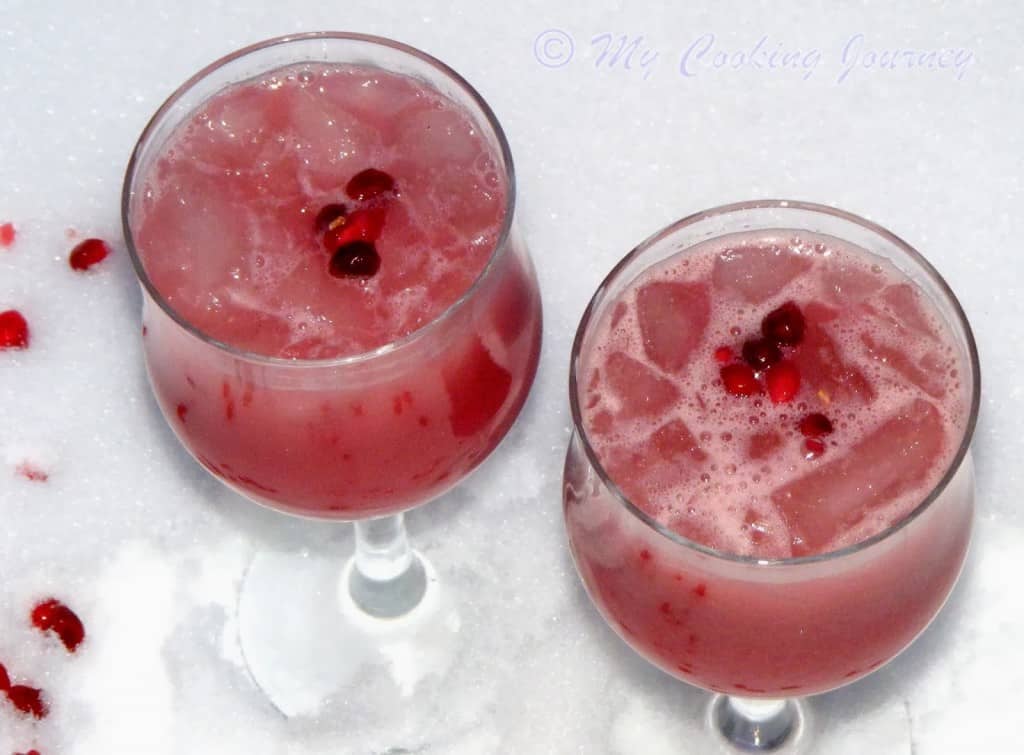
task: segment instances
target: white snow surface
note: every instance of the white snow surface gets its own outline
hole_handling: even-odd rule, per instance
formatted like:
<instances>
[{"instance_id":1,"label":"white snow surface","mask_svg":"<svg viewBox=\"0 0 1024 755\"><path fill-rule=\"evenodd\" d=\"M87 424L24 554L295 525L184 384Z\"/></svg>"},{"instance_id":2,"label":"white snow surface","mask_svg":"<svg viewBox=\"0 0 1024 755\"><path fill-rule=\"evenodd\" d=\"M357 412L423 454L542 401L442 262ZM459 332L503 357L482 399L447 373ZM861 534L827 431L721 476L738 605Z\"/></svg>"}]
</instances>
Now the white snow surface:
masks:
<instances>
[{"instance_id":1,"label":"white snow surface","mask_svg":"<svg viewBox=\"0 0 1024 755\"><path fill-rule=\"evenodd\" d=\"M16 225L16 243L0 250L0 311L16 306L31 321L31 349L0 352L0 658L15 679L45 689L52 713L36 723L0 700L0 752L290 755L324 753L700 753L713 751L700 734L706 696L655 670L621 642L591 607L571 563L560 518L561 464L571 427L566 388L570 345L583 308L607 271L642 238L684 215L722 203L760 197L805 199L841 207L879 222L921 249L953 285L975 329L984 378L982 411L975 440L978 516L972 551L960 583L939 618L908 652L860 683L812 701L813 753L1019 753L1016 700L1024 680L1023 478L1024 410L1022 120L1024 11L1013 3L815 3L417 2L264 2L212 0L71 3L0 0L0 220ZM150 396L140 351L140 297L120 233L120 186L129 153L146 120L172 90L205 64L245 44L291 32L326 29L360 31L398 39L438 56L470 80L494 108L510 139L519 180L517 218L538 269L545 305L544 351L532 395L516 426L491 458L453 493L407 515L411 536L459 601L459 650L441 674L426 674L411 691L381 669L313 715L286 719L267 702L246 672L236 636L237 589L248 562L259 549L304 548L345 557L353 545L349 528L290 519L250 504L215 481L176 442ZM75 655L28 625L33 602L52 594L70 604L85 622L88 638ZM69 230L111 241L114 255L86 276L68 269ZM866 66L869 53L959 49L959 67ZM714 67L714 54L754 51L800 52L808 66L783 70L768 64ZM602 56L605 34L641 39L633 58ZM30 481L15 470L25 460L47 472L48 481Z\"/></svg>"}]
</instances>

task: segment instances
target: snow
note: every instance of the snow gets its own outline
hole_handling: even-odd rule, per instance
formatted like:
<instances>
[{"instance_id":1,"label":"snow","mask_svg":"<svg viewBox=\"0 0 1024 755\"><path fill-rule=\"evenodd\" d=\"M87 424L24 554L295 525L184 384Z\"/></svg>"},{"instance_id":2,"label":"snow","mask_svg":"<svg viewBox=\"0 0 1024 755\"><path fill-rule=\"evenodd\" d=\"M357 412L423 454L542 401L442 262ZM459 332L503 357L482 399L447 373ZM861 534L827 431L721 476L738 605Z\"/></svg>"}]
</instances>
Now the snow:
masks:
<instances>
[{"instance_id":1,"label":"snow","mask_svg":"<svg viewBox=\"0 0 1024 755\"><path fill-rule=\"evenodd\" d=\"M755 197L785 196L836 205L879 222L921 249L952 284L972 321L981 352L985 394L975 444L979 512L971 556L957 589L933 626L904 655L861 682L811 701L812 751L900 753L1017 752L1015 694L1024 681L1024 594L1017 585L1024 557L1020 372L1023 368L1021 116L1019 47L1024 17L1013 4L950 8L939 15L930 4L807 9L803 4L646 4L564 2L380 4L295 1L284 14L266 3L184 0L131 4L97 0L85 7L3 0L0 22L0 222L13 222L17 239L0 250L0 311L17 306L33 329L30 350L0 353L0 655L15 681L44 688L52 713L35 723L0 702L0 753L203 753L273 755L332 753L627 753L712 752L700 737L707 696L658 672L625 646L590 606L570 561L561 520L561 465L571 428L566 391L569 349L579 317L601 278L637 242L680 217L718 204ZM203 65L248 43L290 32L338 27L396 38L435 54L472 81L494 109L510 138L519 181L517 220L538 268L545 305L544 353L532 397L502 447L454 493L407 516L414 545L434 564L457 612L456 654L435 657L397 678L383 664L363 670L356 684L312 714L285 718L271 706L247 673L237 641L237 589L254 553L303 549L341 559L353 546L347 528L287 519L238 498L194 463L169 431L148 389L140 351L140 297L120 234L120 183L135 138L164 97ZM52 595L70 604L85 623L88 639L74 655L27 623L33 602ZM866 51L966 49L956 69L866 66ZM714 51L750 52L763 36L762 50L801 51L799 68L713 66ZM114 254L85 276L69 270L69 230L111 241ZM604 33L642 38L633 61L602 54ZM44 483L15 472L25 460L49 474ZM537 42L552 28L573 38L570 46Z\"/></svg>"}]
</instances>

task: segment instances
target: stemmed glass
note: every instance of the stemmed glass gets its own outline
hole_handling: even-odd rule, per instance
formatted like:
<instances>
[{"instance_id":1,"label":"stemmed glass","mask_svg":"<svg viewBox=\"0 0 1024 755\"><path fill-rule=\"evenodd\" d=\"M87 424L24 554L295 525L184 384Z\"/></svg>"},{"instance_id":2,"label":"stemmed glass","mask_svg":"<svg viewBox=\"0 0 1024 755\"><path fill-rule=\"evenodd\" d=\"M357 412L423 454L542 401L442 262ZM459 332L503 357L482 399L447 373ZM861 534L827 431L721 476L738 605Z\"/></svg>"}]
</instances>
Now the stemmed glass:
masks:
<instances>
[{"instance_id":1,"label":"stemmed glass","mask_svg":"<svg viewBox=\"0 0 1024 755\"><path fill-rule=\"evenodd\" d=\"M259 553L246 572L239 601L240 643L254 680L285 715L312 712L386 644L416 639L438 621L439 587L432 566L409 546L402 512L441 496L486 458L512 425L531 387L539 356L542 315L536 277L526 249L514 227L515 183L509 145L491 109L467 82L441 62L413 48L381 38L341 33L314 33L269 40L230 54L196 74L165 102L142 132L126 171L122 208L125 239L143 291L144 352L151 385L162 413L186 449L219 480L251 500L290 515L355 523L355 554L343 568L340 559L300 553ZM247 352L211 337L185 318L153 283L138 245L137 229L144 202L142 187L174 129L219 90L287 65L305 62L355 64L407 76L445 96L467 111L493 152L505 204L503 223L483 272L448 309L410 334L367 353L322 360L276 358Z\"/></svg>"},{"instance_id":2,"label":"stemmed glass","mask_svg":"<svg viewBox=\"0 0 1024 755\"><path fill-rule=\"evenodd\" d=\"M571 358L570 397L574 428L564 470L564 514L573 558L590 597L609 625L639 654L674 677L715 693L707 712L707 726L723 747L745 750L799 749L805 737L804 697L829 691L857 680L892 659L921 633L940 609L955 584L967 552L973 514L973 476L969 447L977 415L980 379L977 353L970 327L953 293L932 266L904 241L871 222L832 208L803 203L763 200L715 208L683 219L643 242L613 269L592 298L577 331ZM770 560L722 553L690 540L654 520L625 495L601 463L582 420L581 401L585 390L581 362L591 347L597 324L627 286L645 269L700 242L730 233L775 229L805 230L846 240L893 262L922 290L948 324L963 367L965 421L955 457L933 490L904 519L861 543L822 555Z\"/></svg>"}]
</instances>

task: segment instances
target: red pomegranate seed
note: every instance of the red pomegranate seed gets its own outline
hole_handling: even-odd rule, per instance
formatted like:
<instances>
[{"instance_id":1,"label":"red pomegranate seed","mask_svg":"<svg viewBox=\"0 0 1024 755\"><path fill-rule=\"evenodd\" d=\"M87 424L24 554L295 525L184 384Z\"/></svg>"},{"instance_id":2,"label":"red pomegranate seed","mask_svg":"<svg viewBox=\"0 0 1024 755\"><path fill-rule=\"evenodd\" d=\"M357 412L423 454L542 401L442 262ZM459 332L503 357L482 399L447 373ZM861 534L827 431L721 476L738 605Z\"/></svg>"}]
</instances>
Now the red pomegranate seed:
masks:
<instances>
[{"instance_id":1,"label":"red pomegranate seed","mask_svg":"<svg viewBox=\"0 0 1024 755\"><path fill-rule=\"evenodd\" d=\"M77 271L86 271L107 257L110 253L110 248L104 241L94 238L90 238L76 245L70 253L69 262L71 268Z\"/></svg>"},{"instance_id":2,"label":"red pomegranate seed","mask_svg":"<svg viewBox=\"0 0 1024 755\"><path fill-rule=\"evenodd\" d=\"M7 691L7 697L18 710L40 719L48 715L48 707L41 695L41 690L23 685L13 685Z\"/></svg>"},{"instance_id":3,"label":"red pomegranate seed","mask_svg":"<svg viewBox=\"0 0 1024 755\"><path fill-rule=\"evenodd\" d=\"M775 343L766 339L752 339L745 342L742 347L742 354L744 361L756 370L762 370L782 360L782 352Z\"/></svg>"},{"instance_id":4,"label":"red pomegranate seed","mask_svg":"<svg viewBox=\"0 0 1024 755\"><path fill-rule=\"evenodd\" d=\"M386 217L387 211L385 206L377 206L358 210L347 216L345 222L328 229L324 235L324 246L331 254L341 247L356 241L374 242L380 237Z\"/></svg>"},{"instance_id":5,"label":"red pomegranate seed","mask_svg":"<svg viewBox=\"0 0 1024 755\"><path fill-rule=\"evenodd\" d=\"M766 385L769 396L773 403L784 403L793 399L800 387L800 374L795 365L791 362L783 360L767 369L764 375Z\"/></svg>"},{"instance_id":6,"label":"red pomegranate seed","mask_svg":"<svg viewBox=\"0 0 1024 755\"><path fill-rule=\"evenodd\" d=\"M56 599L49 599L36 605L31 614L31 620L34 626L43 631L55 631L69 652L74 652L85 638L84 626L76 614L68 607Z\"/></svg>"},{"instance_id":7,"label":"red pomegranate seed","mask_svg":"<svg viewBox=\"0 0 1024 755\"><path fill-rule=\"evenodd\" d=\"M806 448L805 458L810 460L820 457L825 451L825 445L823 441L815 438L809 438L805 440L805 450Z\"/></svg>"},{"instance_id":8,"label":"red pomegranate seed","mask_svg":"<svg viewBox=\"0 0 1024 755\"><path fill-rule=\"evenodd\" d=\"M361 241L354 241L338 249L332 257L329 268L330 273L336 277L355 277L366 278L374 276L380 267L380 257L372 243Z\"/></svg>"},{"instance_id":9,"label":"red pomegranate seed","mask_svg":"<svg viewBox=\"0 0 1024 755\"><path fill-rule=\"evenodd\" d=\"M760 393L762 390L752 369L747 364L733 364L721 367L720 374L725 390L733 395L747 396Z\"/></svg>"},{"instance_id":10,"label":"red pomegranate seed","mask_svg":"<svg viewBox=\"0 0 1024 755\"><path fill-rule=\"evenodd\" d=\"M765 316L762 322L762 332L765 337L775 343L792 346L799 344L803 337L806 323L803 314L794 301L788 301Z\"/></svg>"},{"instance_id":11,"label":"red pomegranate seed","mask_svg":"<svg viewBox=\"0 0 1024 755\"><path fill-rule=\"evenodd\" d=\"M33 749L25 753L14 753L14 755L40 755L39 751L37 750Z\"/></svg>"},{"instance_id":12,"label":"red pomegranate seed","mask_svg":"<svg viewBox=\"0 0 1024 755\"><path fill-rule=\"evenodd\" d=\"M6 692L11 686L9 677L5 667L1 662L0 665L0 692Z\"/></svg>"},{"instance_id":13,"label":"red pomegranate seed","mask_svg":"<svg viewBox=\"0 0 1024 755\"><path fill-rule=\"evenodd\" d=\"M44 482L48 481L49 477L48 473L44 470L26 461L24 461L17 465L15 470L17 474L26 479L33 482Z\"/></svg>"},{"instance_id":14,"label":"red pomegranate seed","mask_svg":"<svg viewBox=\"0 0 1024 755\"><path fill-rule=\"evenodd\" d=\"M29 331L27 322L20 312L13 309L0 313L0 349L17 348L21 349L29 347Z\"/></svg>"},{"instance_id":15,"label":"red pomegranate seed","mask_svg":"<svg viewBox=\"0 0 1024 755\"><path fill-rule=\"evenodd\" d=\"M714 355L717 362L724 364L733 360L733 352L728 346L722 346L715 350Z\"/></svg>"},{"instance_id":16,"label":"red pomegranate seed","mask_svg":"<svg viewBox=\"0 0 1024 755\"><path fill-rule=\"evenodd\" d=\"M833 431L833 426L830 420L824 415L820 413L813 413L804 417L800 422L798 427L802 435L806 437L817 437L829 434Z\"/></svg>"},{"instance_id":17,"label":"red pomegranate seed","mask_svg":"<svg viewBox=\"0 0 1024 755\"><path fill-rule=\"evenodd\" d=\"M315 231L319 234L323 233L339 224L339 221L344 221L347 215L347 207L339 203L332 203L324 206L318 213L314 221Z\"/></svg>"},{"instance_id":18,"label":"red pomegranate seed","mask_svg":"<svg viewBox=\"0 0 1024 755\"><path fill-rule=\"evenodd\" d=\"M13 224L9 222L6 222L0 225L0 246L7 247L11 246L15 240L16 234Z\"/></svg>"},{"instance_id":19,"label":"red pomegranate seed","mask_svg":"<svg viewBox=\"0 0 1024 755\"><path fill-rule=\"evenodd\" d=\"M346 194L351 198L357 200L372 199L382 194L395 191L395 181L388 173L371 168L362 171L354 176L346 185Z\"/></svg>"}]
</instances>

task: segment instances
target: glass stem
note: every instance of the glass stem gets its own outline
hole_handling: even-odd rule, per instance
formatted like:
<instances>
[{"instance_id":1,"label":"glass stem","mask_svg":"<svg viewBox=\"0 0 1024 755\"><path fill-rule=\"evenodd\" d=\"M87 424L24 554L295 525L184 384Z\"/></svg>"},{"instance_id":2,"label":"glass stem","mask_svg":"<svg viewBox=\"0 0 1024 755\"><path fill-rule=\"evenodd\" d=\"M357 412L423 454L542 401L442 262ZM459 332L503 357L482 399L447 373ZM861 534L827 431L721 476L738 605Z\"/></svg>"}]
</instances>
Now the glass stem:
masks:
<instances>
[{"instance_id":1,"label":"glass stem","mask_svg":"<svg viewBox=\"0 0 1024 755\"><path fill-rule=\"evenodd\" d=\"M777 749L799 733L801 717L797 703L790 699L756 699L723 695L715 699L712 709L713 723L723 737L738 750L766 752Z\"/></svg>"},{"instance_id":2,"label":"glass stem","mask_svg":"<svg viewBox=\"0 0 1024 755\"><path fill-rule=\"evenodd\" d=\"M353 602L366 613L377 618L395 618L406 614L418 605L426 590L426 573L421 559L410 547L402 514L356 521L354 525L356 548L349 574L348 589Z\"/></svg>"}]
</instances>

